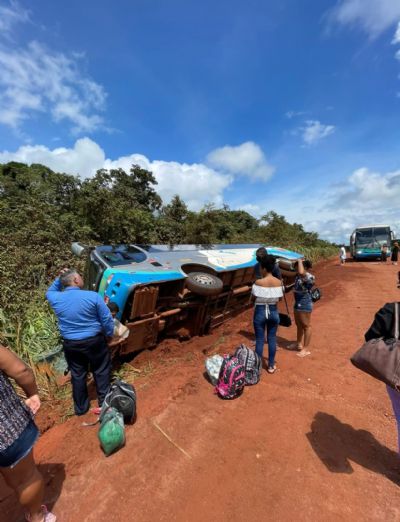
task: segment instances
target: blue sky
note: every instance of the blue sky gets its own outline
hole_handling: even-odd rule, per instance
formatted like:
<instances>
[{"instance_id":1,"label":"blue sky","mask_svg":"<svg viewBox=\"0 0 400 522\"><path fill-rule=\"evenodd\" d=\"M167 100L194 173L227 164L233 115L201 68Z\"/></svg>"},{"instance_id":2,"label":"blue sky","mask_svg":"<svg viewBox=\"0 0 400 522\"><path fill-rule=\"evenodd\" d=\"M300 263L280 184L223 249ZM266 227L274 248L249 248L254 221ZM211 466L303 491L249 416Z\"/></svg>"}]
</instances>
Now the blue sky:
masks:
<instances>
[{"instance_id":1,"label":"blue sky","mask_svg":"<svg viewBox=\"0 0 400 522\"><path fill-rule=\"evenodd\" d=\"M91 176L97 168L128 167L134 161L154 171L165 202L177 192L196 210L207 202L245 209L258 217L273 209L330 239L343 240L361 222L388 222L400 231L399 199L400 195L399 119L400 101L400 0L307 0L203 2L135 0L68 2L0 0L0 161L42 162L57 170Z\"/></svg>"}]
</instances>

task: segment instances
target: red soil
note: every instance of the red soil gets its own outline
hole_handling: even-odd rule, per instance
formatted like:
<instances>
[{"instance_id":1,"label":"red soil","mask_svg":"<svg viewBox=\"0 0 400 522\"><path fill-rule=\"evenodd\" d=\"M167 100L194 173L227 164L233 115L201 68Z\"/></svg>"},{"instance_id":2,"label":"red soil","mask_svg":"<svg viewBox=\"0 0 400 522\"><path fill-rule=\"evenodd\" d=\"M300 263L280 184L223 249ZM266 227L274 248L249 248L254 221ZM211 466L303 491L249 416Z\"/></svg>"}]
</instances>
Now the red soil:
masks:
<instances>
[{"instance_id":1,"label":"red soil","mask_svg":"<svg viewBox=\"0 0 400 522\"><path fill-rule=\"evenodd\" d=\"M125 448L109 458L103 456L97 441L97 427L81 428L82 419L73 418L46 431L35 448L35 455L46 480L46 501L62 522L119 521L149 522L158 521L316 521L400 521L400 510L396 501L400 481L395 424L384 386L352 367L348 358L359 346L376 310L386 302L399 299L400 291L396 287L396 267L374 263L349 263L343 267L332 261L317 266L317 282L324 294L313 313L314 330L310 356L302 359L284 348L295 337L295 328L279 330L278 372L273 375L264 373L258 386L246 388L242 397L234 401L220 401L203 375L205 354L230 352L242 342L253 345L252 314L250 310L233 319L209 335L182 343L171 340L161 343L155 350L142 352L132 364L143 372L134 380L138 395L138 421L126 429L127 441ZM0 522L21 520L22 512L11 492L0 482ZM44 428L52 422L47 410L40 423ZM157 425L165 432L174 444L160 432Z\"/></svg>"}]
</instances>

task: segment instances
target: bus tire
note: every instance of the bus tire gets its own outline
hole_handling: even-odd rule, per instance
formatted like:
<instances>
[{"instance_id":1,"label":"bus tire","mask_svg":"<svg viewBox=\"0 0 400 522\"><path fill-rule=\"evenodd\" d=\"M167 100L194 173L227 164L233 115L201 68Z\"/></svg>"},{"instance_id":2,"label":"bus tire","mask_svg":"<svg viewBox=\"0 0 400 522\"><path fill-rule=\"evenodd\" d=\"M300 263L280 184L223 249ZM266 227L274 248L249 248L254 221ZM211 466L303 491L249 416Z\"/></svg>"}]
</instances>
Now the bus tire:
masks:
<instances>
[{"instance_id":1,"label":"bus tire","mask_svg":"<svg viewBox=\"0 0 400 522\"><path fill-rule=\"evenodd\" d=\"M217 295L221 292L223 288L223 284L221 280L217 277L211 274L203 272L193 272L188 274L186 281L186 286L189 290L198 295L205 296L212 296Z\"/></svg>"}]
</instances>

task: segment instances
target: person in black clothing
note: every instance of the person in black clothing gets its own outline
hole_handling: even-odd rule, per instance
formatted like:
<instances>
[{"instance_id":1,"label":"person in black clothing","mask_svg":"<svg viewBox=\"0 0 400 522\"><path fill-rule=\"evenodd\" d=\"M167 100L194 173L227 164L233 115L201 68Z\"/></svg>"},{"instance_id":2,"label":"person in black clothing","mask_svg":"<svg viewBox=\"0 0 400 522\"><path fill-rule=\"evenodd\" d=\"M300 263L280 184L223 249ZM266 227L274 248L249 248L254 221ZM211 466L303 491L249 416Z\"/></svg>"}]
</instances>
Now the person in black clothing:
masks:
<instances>
[{"instance_id":1,"label":"person in black clothing","mask_svg":"<svg viewBox=\"0 0 400 522\"><path fill-rule=\"evenodd\" d=\"M397 265L398 260L399 246L398 242L394 242L391 255L391 261L393 265Z\"/></svg>"},{"instance_id":2,"label":"person in black clothing","mask_svg":"<svg viewBox=\"0 0 400 522\"><path fill-rule=\"evenodd\" d=\"M260 279L264 276L262 276L261 265L261 260L266 258L264 257L269 256L269 255L266 248L264 247L259 247L256 252L256 256L257 264L255 265L255 269L256 279ZM272 275L277 278L281 280L282 280L282 275L279 266L278 261L276 260L272 271Z\"/></svg>"},{"instance_id":3,"label":"person in black clothing","mask_svg":"<svg viewBox=\"0 0 400 522\"><path fill-rule=\"evenodd\" d=\"M365 334L365 340L367 341L380 338L387 339L394 339L395 307L396 303L386 303L376 314L373 323ZM398 435L399 453L400 456L400 393L389 386L386 386L389 397L391 401L397 424Z\"/></svg>"}]
</instances>

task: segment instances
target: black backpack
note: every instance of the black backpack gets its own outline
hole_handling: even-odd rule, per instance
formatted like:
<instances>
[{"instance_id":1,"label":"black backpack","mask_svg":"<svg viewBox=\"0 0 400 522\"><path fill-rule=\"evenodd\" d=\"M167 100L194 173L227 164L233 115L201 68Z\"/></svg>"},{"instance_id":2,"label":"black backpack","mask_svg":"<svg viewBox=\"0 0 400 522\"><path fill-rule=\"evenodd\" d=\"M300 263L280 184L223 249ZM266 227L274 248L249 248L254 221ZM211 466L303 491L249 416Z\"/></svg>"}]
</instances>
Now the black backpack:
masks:
<instances>
[{"instance_id":1,"label":"black backpack","mask_svg":"<svg viewBox=\"0 0 400 522\"><path fill-rule=\"evenodd\" d=\"M243 365L245 369L245 385L253 385L259 383L262 366L262 361L260 356L253 350L249 348L246 345L242 344L236 349L235 355Z\"/></svg>"},{"instance_id":2,"label":"black backpack","mask_svg":"<svg viewBox=\"0 0 400 522\"><path fill-rule=\"evenodd\" d=\"M136 413L136 393L133 386L121 380L116 380L112 383L108 392L105 397L100 414L100 423L106 411L111 407L113 407L123 415L125 423L131 423L134 421Z\"/></svg>"}]
</instances>

